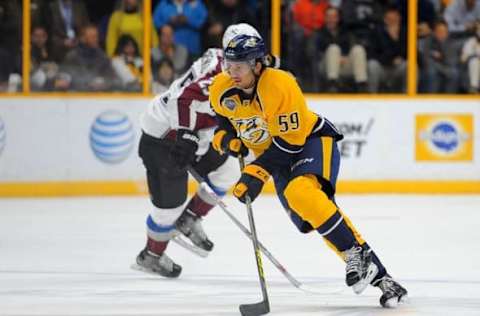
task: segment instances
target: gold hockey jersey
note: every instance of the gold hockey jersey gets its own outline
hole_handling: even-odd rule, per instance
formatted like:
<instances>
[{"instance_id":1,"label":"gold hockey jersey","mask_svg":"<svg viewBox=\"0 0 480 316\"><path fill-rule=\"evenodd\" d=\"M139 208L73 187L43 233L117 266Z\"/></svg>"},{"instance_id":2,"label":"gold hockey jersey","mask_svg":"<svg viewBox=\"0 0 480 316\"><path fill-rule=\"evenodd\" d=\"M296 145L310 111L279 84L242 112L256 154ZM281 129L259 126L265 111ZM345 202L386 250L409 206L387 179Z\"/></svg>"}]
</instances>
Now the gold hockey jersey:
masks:
<instances>
[{"instance_id":1,"label":"gold hockey jersey","mask_svg":"<svg viewBox=\"0 0 480 316\"><path fill-rule=\"evenodd\" d=\"M236 88L234 83L230 78L228 74L224 72L216 76L210 88L210 102L214 111L218 114L228 119L245 145L253 151L256 157L260 156L273 142L281 149L286 152L295 153L300 151L318 119L318 115L311 111L307 106L303 94L294 77L286 71L266 67L260 75L253 95L247 95L240 89Z\"/></svg>"}]
</instances>

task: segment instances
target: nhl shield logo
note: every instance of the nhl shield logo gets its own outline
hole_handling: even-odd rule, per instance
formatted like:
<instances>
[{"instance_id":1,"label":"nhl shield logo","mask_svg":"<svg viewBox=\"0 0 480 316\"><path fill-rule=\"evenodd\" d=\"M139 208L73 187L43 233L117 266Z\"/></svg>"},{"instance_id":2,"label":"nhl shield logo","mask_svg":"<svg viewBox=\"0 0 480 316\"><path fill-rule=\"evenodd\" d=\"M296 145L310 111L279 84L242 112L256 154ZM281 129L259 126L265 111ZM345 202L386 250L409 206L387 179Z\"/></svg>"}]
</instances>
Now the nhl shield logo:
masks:
<instances>
[{"instance_id":1,"label":"nhl shield logo","mask_svg":"<svg viewBox=\"0 0 480 316\"><path fill-rule=\"evenodd\" d=\"M223 106L224 106L230 110L233 110L235 108L236 104L235 100L231 98L227 98L223 100Z\"/></svg>"}]
</instances>

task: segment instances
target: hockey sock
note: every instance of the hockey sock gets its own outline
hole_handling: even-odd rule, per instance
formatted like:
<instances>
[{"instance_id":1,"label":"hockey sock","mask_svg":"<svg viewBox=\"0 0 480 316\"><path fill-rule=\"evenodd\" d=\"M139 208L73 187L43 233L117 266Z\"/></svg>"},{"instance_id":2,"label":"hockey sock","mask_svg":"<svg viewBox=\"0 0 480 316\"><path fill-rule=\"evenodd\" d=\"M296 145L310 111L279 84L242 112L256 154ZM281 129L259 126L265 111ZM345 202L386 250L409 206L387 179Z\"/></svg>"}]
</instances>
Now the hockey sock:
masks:
<instances>
[{"instance_id":1,"label":"hockey sock","mask_svg":"<svg viewBox=\"0 0 480 316\"><path fill-rule=\"evenodd\" d=\"M216 205L212 204L211 204L206 201L201 197L200 193L196 193L189 202L186 208L197 215L197 216L202 217L208 214L208 212Z\"/></svg>"},{"instance_id":2,"label":"hockey sock","mask_svg":"<svg viewBox=\"0 0 480 316\"><path fill-rule=\"evenodd\" d=\"M157 241L149 237L147 237L147 250L157 255L162 255L165 250L166 249L169 242L170 241Z\"/></svg>"}]
</instances>

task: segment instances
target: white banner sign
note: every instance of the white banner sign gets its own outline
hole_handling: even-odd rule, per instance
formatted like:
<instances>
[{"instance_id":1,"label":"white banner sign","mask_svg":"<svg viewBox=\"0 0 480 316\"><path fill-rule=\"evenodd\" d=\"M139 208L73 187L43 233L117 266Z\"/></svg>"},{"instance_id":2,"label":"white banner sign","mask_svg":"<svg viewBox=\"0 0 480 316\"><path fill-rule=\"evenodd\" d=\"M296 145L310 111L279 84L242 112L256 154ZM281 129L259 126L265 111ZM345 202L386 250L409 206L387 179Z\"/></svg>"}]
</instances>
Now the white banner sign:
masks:
<instances>
[{"instance_id":1,"label":"white banner sign","mask_svg":"<svg viewBox=\"0 0 480 316\"><path fill-rule=\"evenodd\" d=\"M435 100L415 99L393 100L357 99L345 100L309 99L310 107L332 121L346 137L339 145L342 156L340 180L480 180L480 137L479 133L480 119L480 102L474 101ZM149 99L78 98L67 99L33 98L4 98L0 100L0 182L119 180L139 180L144 178L144 169L137 153L138 142L141 132L138 119Z\"/></svg>"}]
</instances>

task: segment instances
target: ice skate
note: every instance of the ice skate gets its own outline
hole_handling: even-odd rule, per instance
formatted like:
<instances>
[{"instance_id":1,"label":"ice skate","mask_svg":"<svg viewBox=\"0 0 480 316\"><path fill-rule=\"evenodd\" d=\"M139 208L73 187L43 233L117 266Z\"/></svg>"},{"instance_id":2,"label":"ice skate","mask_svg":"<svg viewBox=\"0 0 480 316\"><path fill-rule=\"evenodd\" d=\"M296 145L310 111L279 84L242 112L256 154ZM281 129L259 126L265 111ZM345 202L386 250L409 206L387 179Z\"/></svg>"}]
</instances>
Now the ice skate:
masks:
<instances>
[{"instance_id":1,"label":"ice skate","mask_svg":"<svg viewBox=\"0 0 480 316\"><path fill-rule=\"evenodd\" d=\"M382 296L380 298L380 303L382 307L389 308L395 308L398 304L406 301L408 293L406 289L402 287L399 283L393 280L388 274L381 279L374 285L380 288L382 292Z\"/></svg>"},{"instance_id":2,"label":"ice skate","mask_svg":"<svg viewBox=\"0 0 480 316\"><path fill-rule=\"evenodd\" d=\"M164 253L160 255L155 254L149 251L146 248L140 252L136 259L137 264L138 266L133 268L148 273L157 274L169 278L175 278L179 276L182 270L181 266L175 263Z\"/></svg>"},{"instance_id":3,"label":"ice skate","mask_svg":"<svg viewBox=\"0 0 480 316\"><path fill-rule=\"evenodd\" d=\"M344 252L346 264L346 284L352 287L354 292L358 294L362 293L364 290L375 277L378 272L378 268L372 261L370 250L365 249L357 245L348 250Z\"/></svg>"},{"instance_id":4,"label":"ice skate","mask_svg":"<svg viewBox=\"0 0 480 316\"><path fill-rule=\"evenodd\" d=\"M199 217L188 209L186 209L178 219L176 223L176 227L178 231L179 231L191 240L194 245L198 247L207 251L211 251L214 245L212 241L209 240L202 227L201 222L201 218Z\"/></svg>"},{"instance_id":5,"label":"ice skate","mask_svg":"<svg viewBox=\"0 0 480 316\"><path fill-rule=\"evenodd\" d=\"M187 250L200 257L205 258L210 254L210 251L208 251L195 245L180 232L177 230L175 230L175 233L171 240L173 242Z\"/></svg>"}]
</instances>

